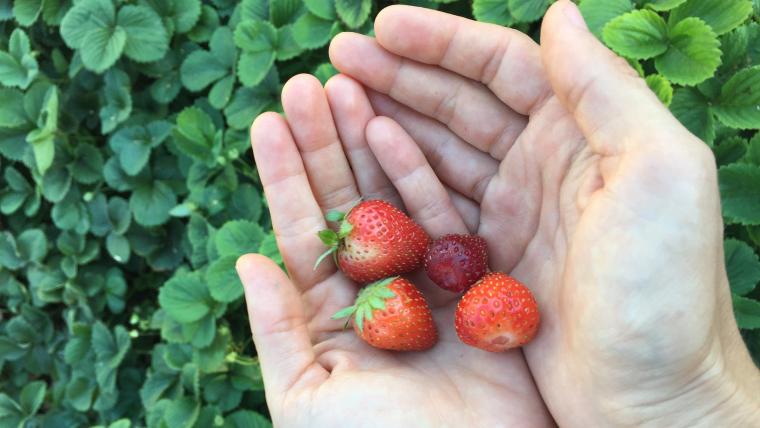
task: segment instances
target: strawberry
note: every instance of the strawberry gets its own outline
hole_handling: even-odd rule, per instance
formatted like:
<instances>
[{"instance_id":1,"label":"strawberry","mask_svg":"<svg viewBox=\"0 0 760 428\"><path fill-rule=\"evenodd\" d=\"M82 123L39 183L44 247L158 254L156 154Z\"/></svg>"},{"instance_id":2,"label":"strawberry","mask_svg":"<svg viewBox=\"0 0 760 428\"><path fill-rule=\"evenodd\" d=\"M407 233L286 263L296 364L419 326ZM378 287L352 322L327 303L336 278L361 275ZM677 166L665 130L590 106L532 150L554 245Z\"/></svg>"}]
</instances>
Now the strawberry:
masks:
<instances>
[{"instance_id":1,"label":"strawberry","mask_svg":"<svg viewBox=\"0 0 760 428\"><path fill-rule=\"evenodd\" d=\"M341 223L338 232L329 229L318 232L320 239L331 248L317 260L315 267L329 254L333 254L339 267L346 276L359 283L366 283L412 271L421 267L430 239L426 232L410 218L392 205L382 200L368 200L360 203L351 209L347 215L335 211L328 213L327 220Z\"/></svg>"},{"instance_id":2,"label":"strawberry","mask_svg":"<svg viewBox=\"0 0 760 428\"><path fill-rule=\"evenodd\" d=\"M540 321L536 300L528 288L510 276L499 272L493 272L487 274L464 294L457 307L455 315L455 329L462 343L492 352L498 352L521 346L529 342L536 334Z\"/></svg>"},{"instance_id":3,"label":"strawberry","mask_svg":"<svg viewBox=\"0 0 760 428\"><path fill-rule=\"evenodd\" d=\"M487 272L487 246L485 241L482 237L475 235L462 235L450 234L433 241L425 257L425 269L429 278L441 288L457 293L462 292L482 277Z\"/></svg>"},{"instance_id":4,"label":"strawberry","mask_svg":"<svg viewBox=\"0 0 760 428\"><path fill-rule=\"evenodd\" d=\"M400 277L392 277L370 284L360 291L354 304L336 313L332 318L337 319L353 316L353 323L356 334L373 347L389 350L402 351L424 351L437 344L438 336L430 308L421 292L409 281Z\"/></svg>"}]
</instances>

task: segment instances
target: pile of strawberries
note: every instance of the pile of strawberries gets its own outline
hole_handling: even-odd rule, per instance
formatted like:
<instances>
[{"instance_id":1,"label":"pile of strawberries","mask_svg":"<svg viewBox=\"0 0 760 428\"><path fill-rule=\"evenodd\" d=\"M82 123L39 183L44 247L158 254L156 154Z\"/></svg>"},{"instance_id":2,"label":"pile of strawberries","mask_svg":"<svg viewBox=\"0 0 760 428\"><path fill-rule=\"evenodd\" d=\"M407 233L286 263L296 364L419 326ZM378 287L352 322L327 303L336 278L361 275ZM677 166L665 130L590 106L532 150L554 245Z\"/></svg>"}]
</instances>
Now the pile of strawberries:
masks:
<instances>
[{"instance_id":1,"label":"pile of strawberries","mask_svg":"<svg viewBox=\"0 0 760 428\"><path fill-rule=\"evenodd\" d=\"M431 310L421 291L411 282L399 275L417 270L424 265L428 277L442 289L458 294L464 292L456 308L455 329L462 343L492 352L499 352L526 344L534 337L539 325L539 314L536 301L528 288L507 274L488 271L487 245L482 237L475 235L446 235L433 241L421 227L393 205L381 200L370 200L359 203L346 214L335 212L328 213L327 220L338 224L337 231L328 229L320 232L319 237L329 248L317 261L318 265L327 255L332 255L338 266L348 278L366 285L359 293L354 304L336 313L334 319L351 317L356 334L370 345L378 348L399 351L427 350L437 344L438 336Z\"/></svg>"}]
</instances>

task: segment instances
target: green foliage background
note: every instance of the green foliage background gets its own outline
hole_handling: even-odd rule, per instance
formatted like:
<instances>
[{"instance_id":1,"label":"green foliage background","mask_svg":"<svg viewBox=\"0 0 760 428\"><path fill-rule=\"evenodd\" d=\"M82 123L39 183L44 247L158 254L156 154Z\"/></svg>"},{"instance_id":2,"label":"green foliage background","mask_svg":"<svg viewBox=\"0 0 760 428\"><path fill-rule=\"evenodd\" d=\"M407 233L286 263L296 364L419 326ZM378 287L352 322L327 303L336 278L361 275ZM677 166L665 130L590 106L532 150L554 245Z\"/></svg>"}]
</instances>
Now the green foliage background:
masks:
<instances>
[{"instance_id":1,"label":"green foliage background","mask_svg":"<svg viewBox=\"0 0 760 428\"><path fill-rule=\"evenodd\" d=\"M345 29L370 33L372 16L390 2L361 0L0 0L0 383L0 427L156 426L181 427L269 427L262 384L242 300L242 288L233 270L236 257L249 251L279 257L255 167L251 164L246 129L258 112L280 109L278 97L283 82L296 73L311 72L324 81L336 71L327 63L326 45L332 36ZM581 8L593 32L618 53L626 57L674 114L716 152L726 225L726 258L737 320L756 359L760 356L760 262L760 45L760 0L581 0ZM416 1L407 2L514 27L537 37L540 20L551 0Z\"/></svg>"}]
</instances>

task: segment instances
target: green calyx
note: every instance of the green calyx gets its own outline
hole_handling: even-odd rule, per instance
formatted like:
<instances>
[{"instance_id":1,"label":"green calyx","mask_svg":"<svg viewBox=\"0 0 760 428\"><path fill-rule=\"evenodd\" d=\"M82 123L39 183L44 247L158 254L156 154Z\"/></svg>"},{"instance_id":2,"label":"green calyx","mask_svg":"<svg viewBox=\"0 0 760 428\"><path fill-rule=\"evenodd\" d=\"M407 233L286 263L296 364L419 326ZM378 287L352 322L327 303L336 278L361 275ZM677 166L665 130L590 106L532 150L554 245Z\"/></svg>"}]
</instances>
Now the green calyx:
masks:
<instances>
[{"instance_id":1,"label":"green calyx","mask_svg":"<svg viewBox=\"0 0 760 428\"><path fill-rule=\"evenodd\" d=\"M331 255L333 256L335 262L338 263L335 259L339 247L342 241L353 229L353 225L347 221L347 214L339 211L329 211L326 216L327 221L335 223L339 222L338 232L331 229L325 229L318 232L317 234L320 239L328 248L328 250L321 254L315 262L314 268L315 270L325 258Z\"/></svg>"},{"instance_id":2,"label":"green calyx","mask_svg":"<svg viewBox=\"0 0 760 428\"><path fill-rule=\"evenodd\" d=\"M396 294L388 287L392 282L398 278L398 276L377 281L368 285L360 291L355 301L354 305L346 307L335 313L331 318L336 319L347 318L344 328L346 328L352 316L354 316L354 321L360 331L363 331L363 326L364 320L372 320L374 310L385 310L386 306L385 303L387 299L396 297Z\"/></svg>"}]
</instances>

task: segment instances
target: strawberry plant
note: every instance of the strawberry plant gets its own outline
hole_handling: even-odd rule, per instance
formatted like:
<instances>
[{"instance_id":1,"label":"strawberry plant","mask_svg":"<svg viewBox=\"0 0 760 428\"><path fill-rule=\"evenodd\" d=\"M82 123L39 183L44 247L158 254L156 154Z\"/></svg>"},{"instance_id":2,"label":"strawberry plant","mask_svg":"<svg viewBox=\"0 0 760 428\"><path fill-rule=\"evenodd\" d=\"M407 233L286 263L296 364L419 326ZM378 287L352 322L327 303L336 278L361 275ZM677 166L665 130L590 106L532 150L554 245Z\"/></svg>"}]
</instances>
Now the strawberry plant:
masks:
<instances>
[{"instance_id":1,"label":"strawberry plant","mask_svg":"<svg viewBox=\"0 0 760 428\"><path fill-rule=\"evenodd\" d=\"M372 32L372 17L391 1L375 0L0 0L0 426L147 427L270 426L258 364L233 263L240 254L257 251L277 259L277 251L255 166L251 164L247 128L258 112L278 109L282 83L297 73L311 72L324 81L336 72L328 62L327 43L338 31ZM580 0L580 7L595 35L629 61L682 123L711 147L716 156L726 226L725 257L737 321L755 358L760 358L760 138L760 6L758 0ZM537 38L540 20L551 0L406 0L412 3L519 29Z\"/></svg>"}]
</instances>

